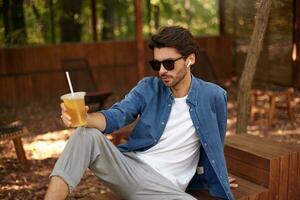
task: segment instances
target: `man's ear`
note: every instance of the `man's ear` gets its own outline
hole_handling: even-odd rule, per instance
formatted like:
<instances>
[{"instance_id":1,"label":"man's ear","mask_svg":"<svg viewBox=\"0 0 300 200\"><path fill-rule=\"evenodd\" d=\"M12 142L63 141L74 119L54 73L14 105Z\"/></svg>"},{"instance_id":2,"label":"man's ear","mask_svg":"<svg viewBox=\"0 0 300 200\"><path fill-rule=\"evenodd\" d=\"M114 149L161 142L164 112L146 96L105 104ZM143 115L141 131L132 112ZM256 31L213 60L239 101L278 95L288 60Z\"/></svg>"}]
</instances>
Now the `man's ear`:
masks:
<instances>
[{"instance_id":1,"label":"man's ear","mask_svg":"<svg viewBox=\"0 0 300 200\"><path fill-rule=\"evenodd\" d=\"M188 56L187 56L186 60L187 58L188 63L187 64L187 68L191 67L191 64L192 66L195 62L195 54L193 53L191 54Z\"/></svg>"},{"instance_id":2,"label":"man's ear","mask_svg":"<svg viewBox=\"0 0 300 200\"><path fill-rule=\"evenodd\" d=\"M192 64L192 61L190 60L189 59L187 66L188 69Z\"/></svg>"}]
</instances>

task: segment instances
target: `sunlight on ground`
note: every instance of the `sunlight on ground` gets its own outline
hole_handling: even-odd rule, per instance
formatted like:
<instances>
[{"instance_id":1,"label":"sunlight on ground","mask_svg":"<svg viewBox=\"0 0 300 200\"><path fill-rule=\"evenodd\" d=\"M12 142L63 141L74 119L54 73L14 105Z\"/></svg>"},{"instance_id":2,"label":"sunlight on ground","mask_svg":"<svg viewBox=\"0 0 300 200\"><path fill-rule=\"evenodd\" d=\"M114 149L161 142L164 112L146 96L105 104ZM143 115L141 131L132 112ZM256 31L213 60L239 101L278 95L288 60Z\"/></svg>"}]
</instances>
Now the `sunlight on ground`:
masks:
<instances>
[{"instance_id":1,"label":"sunlight on ground","mask_svg":"<svg viewBox=\"0 0 300 200\"><path fill-rule=\"evenodd\" d=\"M1 189L6 190L15 190L28 189L32 189L32 186L28 185L22 185L14 184L10 184L12 185L8 185L1 187Z\"/></svg>"},{"instance_id":2,"label":"sunlight on ground","mask_svg":"<svg viewBox=\"0 0 300 200\"><path fill-rule=\"evenodd\" d=\"M69 137L75 129L67 129L65 130L50 132L35 136L26 138L23 139L23 143L26 154L28 159L41 160L48 158L58 157L60 155L64 148L67 142ZM112 140L112 136L111 135L107 135L108 139Z\"/></svg>"},{"instance_id":3,"label":"sunlight on ground","mask_svg":"<svg viewBox=\"0 0 300 200\"><path fill-rule=\"evenodd\" d=\"M64 147L65 147L67 140L73 131L74 130L62 130L60 131L50 132L30 138L31 139L24 139L24 148L27 154L29 159L35 159L40 160L52 157L58 157L58 155L62 152Z\"/></svg>"},{"instance_id":4,"label":"sunlight on ground","mask_svg":"<svg viewBox=\"0 0 300 200\"><path fill-rule=\"evenodd\" d=\"M227 105L228 109L233 109L235 107L234 102L230 101L228 101Z\"/></svg>"},{"instance_id":5,"label":"sunlight on ground","mask_svg":"<svg viewBox=\"0 0 300 200\"><path fill-rule=\"evenodd\" d=\"M226 132L226 136L230 136L233 135L233 132L227 131Z\"/></svg>"},{"instance_id":6,"label":"sunlight on ground","mask_svg":"<svg viewBox=\"0 0 300 200\"><path fill-rule=\"evenodd\" d=\"M228 126L233 125L237 124L236 123L236 118L228 118L227 120L227 124Z\"/></svg>"}]
</instances>

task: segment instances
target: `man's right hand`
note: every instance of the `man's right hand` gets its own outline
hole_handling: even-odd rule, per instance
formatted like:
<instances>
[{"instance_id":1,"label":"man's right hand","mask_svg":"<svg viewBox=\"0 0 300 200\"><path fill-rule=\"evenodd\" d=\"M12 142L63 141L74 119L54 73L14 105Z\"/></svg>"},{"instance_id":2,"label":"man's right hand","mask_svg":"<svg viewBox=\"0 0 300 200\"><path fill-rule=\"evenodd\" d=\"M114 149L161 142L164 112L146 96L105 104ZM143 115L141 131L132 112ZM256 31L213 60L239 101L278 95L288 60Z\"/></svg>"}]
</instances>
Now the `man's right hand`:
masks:
<instances>
[{"instance_id":1,"label":"man's right hand","mask_svg":"<svg viewBox=\"0 0 300 200\"><path fill-rule=\"evenodd\" d=\"M70 127L71 125L71 117L67 112L67 110L64 104L65 103L61 103L60 105L61 109L61 118L66 127ZM87 113L89 109L89 107L87 106L85 106L86 110Z\"/></svg>"},{"instance_id":2,"label":"man's right hand","mask_svg":"<svg viewBox=\"0 0 300 200\"><path fill-rule=\"evenodd\" d=\"M85 106L87 115L87 123L85 126L85 127L96 128L101 131L105 130L106 126L106 120L103 114L99 112L91 113L87 113L89 109L89 107L87 106ZM67 112L67 110L63 102L60 104L61 110L61 118L66 127L70 127L71 125L71 117Z\"/></svg>"}]
</instances>

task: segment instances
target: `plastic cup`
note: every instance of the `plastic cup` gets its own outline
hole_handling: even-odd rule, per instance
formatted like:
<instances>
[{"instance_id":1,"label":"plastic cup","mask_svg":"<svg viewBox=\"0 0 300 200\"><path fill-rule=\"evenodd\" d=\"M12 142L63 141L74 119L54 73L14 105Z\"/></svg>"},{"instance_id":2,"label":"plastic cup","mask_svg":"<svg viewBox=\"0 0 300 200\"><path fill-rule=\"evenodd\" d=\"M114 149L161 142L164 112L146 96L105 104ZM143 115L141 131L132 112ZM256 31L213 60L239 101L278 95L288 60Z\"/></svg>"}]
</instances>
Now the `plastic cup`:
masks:
<instances>
[{"instance_id":1,"label":"plastic cup","mask_svg":"<svg viewBox=\"0 0 300 200\"><path fill-rule=\"evenodd\" d=\"M83 126L87 124L87 116L85 107L85 103L84 98L86 94L85 92L77 92L73 93L69 93L61 96L61 100L63 101L69 115L70 115L71 119L71 127L78 127Z\"/></svg>"}]
</instances>

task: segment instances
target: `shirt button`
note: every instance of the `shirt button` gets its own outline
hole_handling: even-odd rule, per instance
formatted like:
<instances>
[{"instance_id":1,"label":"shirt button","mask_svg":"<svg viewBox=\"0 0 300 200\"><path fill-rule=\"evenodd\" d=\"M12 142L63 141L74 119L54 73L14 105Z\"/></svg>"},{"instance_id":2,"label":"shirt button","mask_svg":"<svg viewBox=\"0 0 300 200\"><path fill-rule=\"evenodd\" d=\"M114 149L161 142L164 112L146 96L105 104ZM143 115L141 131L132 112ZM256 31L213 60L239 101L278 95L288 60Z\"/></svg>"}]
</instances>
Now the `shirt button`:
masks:
<instances>
[{"instance_id":1,"label":"shirt button","mask_svg":"<svg viewBox=\"0 0 300 200\"><path fill-rule=\"evenodd\" d=\"M207 146L207 143L204 143L204 146Z\"/></svg>"},{"instance_id":2,"label":"shirt button","mask_svg":"<svg viewBox=\"0 0 300 200\"><path fill-rule=\"evenodd\" d=\"M196 129L199 129L199 126L196 126Z\"/></svg>"},{"instance_id":3,"label":"shirt button","mask_svg":"<svg viewBox=\"0 0 300 200\"><path fill-rule=\"evenodd\" d=\"M214 162L216 161L212 160L212 164L216 163Z\"/></svg>"},{"instance_id":4,"label":"shirt button","mask_svg":"<svg viewBox=\"0 0 300 200\"><path fill-rule=\"evenodd\" d=\"M190 108L190 112L191 111L194 109Z\"/></svg>"},{"instance_id":5,"label":"shirt button","mask_svg":"<svg viewBox=\"0 0 300 200\"><path fill-rule=\"evenodd\" d=\"M169 108L171 105L172 104L168 104Z\"/></svg>"},{"instance_id":6,"label":"shirt button","mask_svg":"<svg viewBox=\"0 0 300 200\"><path fill-rule=\"evenodd\" d=\"M164 125L166 123L163 122L160 124Z\"/></svg>"},{"instance_id":7,"label":"shirt button","mask_svg":"<svg viewBox=\"0 0 300 200\"><path fill-rule=\"evenodd\" d=\"M221 179L224 177L220 176L220 180Z\"/></svg>"},{"instance_id":8,"label":"shirt button","mask_svg":"<svg viewBox=\"0 0 300 200\"><path fill-rule=\"evenodd\" d=\"M154 139L155 142L157 142L157 139Z\"/></svg>"}]
</instances>

